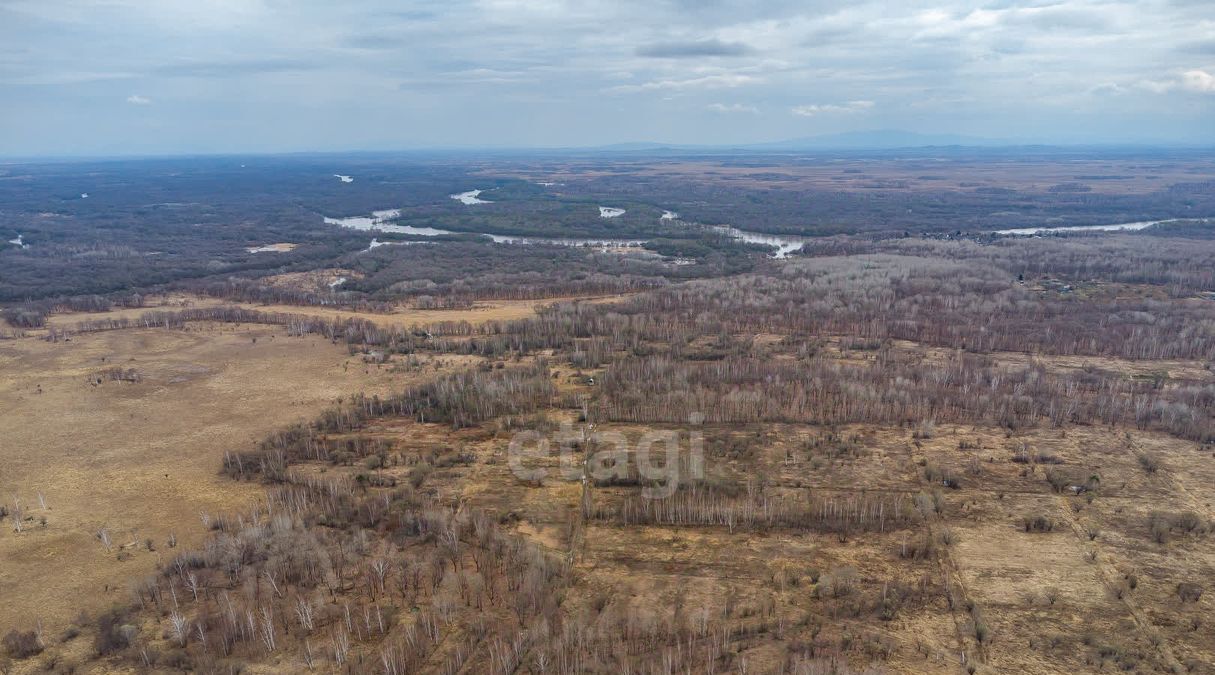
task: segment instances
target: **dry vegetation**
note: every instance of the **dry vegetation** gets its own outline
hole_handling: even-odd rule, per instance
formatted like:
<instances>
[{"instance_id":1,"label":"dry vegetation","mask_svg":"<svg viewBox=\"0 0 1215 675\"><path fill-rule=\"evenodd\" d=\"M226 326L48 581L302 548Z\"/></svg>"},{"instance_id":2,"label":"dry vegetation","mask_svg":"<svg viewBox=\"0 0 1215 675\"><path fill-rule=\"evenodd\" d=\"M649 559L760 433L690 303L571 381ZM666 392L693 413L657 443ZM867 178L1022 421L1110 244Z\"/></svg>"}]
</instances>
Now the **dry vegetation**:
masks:
<instances>
[{"instance_id":1,"label":"dry vegetation","mask_svg":"<svg viewBox=\"0 0 1215 675\"><path fill-rule=\"evenodd\" d=\"M1 671L199 671L203 673L790 673L1215 673L1215 301L1212 240L1145 237L969 240L822 238L791 260L759 260L734 276L691 280L578 273L551 285L517 252L511 286L498 288L491 264L478 284L412 278L421 256L372 258L358 294L329 290L336 268L198 283L198 295L82 297L7 307L11 338L0 342L0 437ZM1011 165L1018 189L1069 180L1064 174L1034 177ZM553 443L521 460L511 444L524 437ZM1147 192L1146 168L1105 167L1138 175L1118 184ZM667 454L651 464L636 449L655 439ZM819 165L789 180L833 181ZM721 169L742 182L752 167ZM1075 164L1072 179L1096 169Z\"/></svg>"},{"instance_id":2,"label":"dry vegetation","mask_svg":"<svg viewBox=\"0 0 1215 675\"><path fill-rule=\"evenodd\" d=\"M68 312L52 314L47 318L45 326L70 331L80 324L88 324L92 322L124 319L135 320L154 311L175 312L190 309L202 309L222 307L236 307L263 312L309 316L328 320L369 319L386 326L408 327L420 324L461 321L476 324L491 321L501 321L525 318L534 314L536 307L550 301L512 300L480 302L460 309L421 309L397 306L386 306L382 311L371 313L324 306L279 304L255 302L242 302L183 294L176 294L150 299L138 307L96 312ZM40 334L36 329L24 331L32 336Z\"/></svg>"},{"instance_id":3,"label":"dry vegetation","mask_svg":"<svg viewBox=\"0 0 1215 675\"><path fill-rule=\"evenodd\" d=\"M149 299L148 307L102 313L70 313L51 316L48 329L26 331L27 337L0 342L0 400L6 413L0 420L0 495L2 566L0 570L0 630L38 625L47 634L68 630L82 612L93 613L127 601L129 581L165 564L183 547L200 545L208 521L238 504L257 501L262 490L230 481L217 474L224 450L240 448L287 423L314 418L321 410L356 393L384 392L404 381L468 365L464 356L421 357L406 364L377 365L319 336L291 337L281 326L200 321L150 328L137 318L151 312L203 311L220 303L182 296ZM522 316L534 312L529 303L456 311L390 315L389 321L413 322L437 317L473 320ZM100 321L139 325L104 331L76 330ZM307 315L320 309L289 308Z\"/></svg>"},{"instance_id":4,"label":"dry vegetation","mask_svg":"<svg viewBox=\"0 0 1215 675\"><path fill-rule=\"evenodd\" d=\"M197 545L201 534L200 513L220 513L259 494L215 476L222 448L239 447L292 420L311 418L336 399L358 391L386 389L389 377L319 338L291 340L271 327L198 324L179 331L141 329L76 336L71 342L52 343L31 338L0 343L4 376L0 383L5 414L0 420L3 442L0 502L9 510L0 544L5 563L0 571L0 593L5 597L0 622L11 627L27 617L41 618L50 629L59 630L81 610L93 610L125 598L127 578L144 574L173 553L165 542L172 533L185 545ZM26 520L21 536L13 536L15 503L22 504ZM97 535L109 532L110 546L104 546Z\"/></svg>"},{"instance_id":5,"label":"dry vegetation","mask_svg":"<svg viewBox=\"0 0 1215 675\"><path fill-rule=\"evenodd\" d=\"M61 319L5 344L7 397L22 406L11 430L55 460L40 465L25 451L7 458L23 501L3 519L6 560L34 560L37 542L69 529L60 551L74 562L55 569L30 562L8 582L4 649L18 670L189 670L201 672L493 673L1210 672L1215 661L1215 508L1215 305L1203 241L1133 247L1116 237L1103 243L1062 240L1050 255L1037 243L827 240L798 259L767 264L754 273L671 285L607 302L557 301L539 308L404 313L211 302ZM510 447L521 432L569 449L528 457L525 475ZM637 441L675 433L680 446L644 469ZM73 478L82 486L123 486L124 493L78 497L48 487ZM86 616L43 609L89 596ZM93 575L73 587L60 582L83 567ZM50 509L36 505L42 482ZM109 427L83 423L104 414ZM171 549L166 529L183 538Z\"/></svg>"},{"instance_id":6,"label":"dry vegetation","mask_svg":"<svg viewBox=\"0 0 1215 675\"><path fill-rule=\"evenodd\" d=\"M788 162L779 157L730 161L699 161L690 159L656 162L649 159L619 163L627 168L628 175L713 185L743 185L757 187L777 187L801 191L823 190L944 191L973 191L980 188L1045 192L1058 185L1082 184L1097 193L1146 194L1170 184L1208 180L1213 170L1209 159L1197 162L1149 162L1139 158L1117 159L1076 159L1066 162L1044 162L1038 157L1012 157L996 163L982 157L947 157L931 155L898 163L845 156L820 162ZM534 180L573 182L623 173L619 167L605 170L600 163L589 163L545 168L543 172L520 171L518 175ZM494 166L494 175L501 175L501 170Z\"/></svg>"}]
</instances>

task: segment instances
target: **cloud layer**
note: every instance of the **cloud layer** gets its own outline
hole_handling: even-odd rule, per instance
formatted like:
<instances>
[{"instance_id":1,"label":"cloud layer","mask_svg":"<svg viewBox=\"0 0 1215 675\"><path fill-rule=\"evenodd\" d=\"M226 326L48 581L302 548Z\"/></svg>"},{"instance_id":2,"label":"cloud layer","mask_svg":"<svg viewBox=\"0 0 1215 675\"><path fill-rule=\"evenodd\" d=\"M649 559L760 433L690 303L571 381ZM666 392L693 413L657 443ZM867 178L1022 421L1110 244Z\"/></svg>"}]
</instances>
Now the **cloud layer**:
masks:
<instances>
[{"instance_id":1,"label":"cloud layer","mask_svg":"<svg viewBox=\"0 0 1215 675\"><path fill-rule=\"evenodd\" d=\"M1215 19L1206 3L1183 0L993 0L977 8L974 2L763 0L361 0L338 3L319 0L7 0L0 13L0 154L368 149L460 145L569 146L644 140L741 143L883 127L1042 142L1215 142Z\"/></svg>"},{"instance_id":2,"label":"cloud layer","mask_svg":"<svg viewBox=\"0 0 1215 675\"><path fill-rule=\"evenodd\" d=\"M651 44L638 48L637 55L660 58L732 57L742 56L752 53L753 49L746 44L735 42L729 43L716 39L709 39L690 42L671 42Z\"/></svg>"},{"instance_id":3,"label":"cloud layer","mask_svg":"<svg viewBox=\"0 0 1215 675\"><path fill-rule=\"evenodd\" d=\"M794 115L805 117L813 117L820 114L841 113L845 114L862 112L871 109L875 105L873 101L865 100L857 100L839 104L809 104L792 107L791 111Z\"/></svg>"}]
</instances>

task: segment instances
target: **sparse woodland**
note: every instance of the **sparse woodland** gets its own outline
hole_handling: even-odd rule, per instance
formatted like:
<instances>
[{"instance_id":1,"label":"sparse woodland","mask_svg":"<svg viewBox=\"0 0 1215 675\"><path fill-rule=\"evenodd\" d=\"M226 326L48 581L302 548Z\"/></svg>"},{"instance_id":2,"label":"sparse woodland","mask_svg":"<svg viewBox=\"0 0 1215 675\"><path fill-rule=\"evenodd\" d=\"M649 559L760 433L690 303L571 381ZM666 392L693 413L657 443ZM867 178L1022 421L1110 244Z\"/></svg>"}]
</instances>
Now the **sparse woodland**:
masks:
<instances>
[{"instance_id":1,"label":"sparse woodland","mask_svg":"<svg viewBox=\"0 0 1215 675\"><path fill-rule=\"evenodd\" d=\"M53 313L143 307L142 295L38 299L4 308L11 329L67 350L96 332L189 331L254 324L281 327L280 341L315 335L340 346L360 368L417 374L436 360L460 357L462 365L393 391L349 396L322 414L240 447L223 448L215 468L225 479L264 487L264 498L203 520L208 534L199 548L158 542L164 562L110 611L83 617L64 635L44 634L34 617L3 638L4 668L213 672L468 673L776 673L1215 672L1212 570L1215 564L1215 243L1179 229L1160 235L929 238L888 232L820 238L785 261L699 239L663 241L661 247L698 256L693 265L554 247L508 247L470 240L342 253L341 268L358 272L338 293L271 284L257 271L174 281L174 289L238 303L46 322ZM705 475L690 475L693 458L678 454L668 496L654 500L630 453L606 456L603 432L633 439L654 430L703 436ZM546 299L533 317L518 320L438 321L401 328L376 319L397 307L458 308L505 299ZM518 431L567 441L574 459L543 455L538 480L512 475L508 443ZM1125 200L1070 187L1050 193L1100 211L1124 208ZM94 368L96 380L139 387L146 377L128 364ZM441 216L469 229L480 222L423 205L405 213L403 222ZM0 506L5 533L33 525L20 502ZM366 315L348 320L309 316L302 308L330 305ZM250 308L255 303L300 306L300 312ZM773 232L792 227L776 215L764 220ZM504 201L525 187L505 180Z\"/></svg>"}]
</instances>

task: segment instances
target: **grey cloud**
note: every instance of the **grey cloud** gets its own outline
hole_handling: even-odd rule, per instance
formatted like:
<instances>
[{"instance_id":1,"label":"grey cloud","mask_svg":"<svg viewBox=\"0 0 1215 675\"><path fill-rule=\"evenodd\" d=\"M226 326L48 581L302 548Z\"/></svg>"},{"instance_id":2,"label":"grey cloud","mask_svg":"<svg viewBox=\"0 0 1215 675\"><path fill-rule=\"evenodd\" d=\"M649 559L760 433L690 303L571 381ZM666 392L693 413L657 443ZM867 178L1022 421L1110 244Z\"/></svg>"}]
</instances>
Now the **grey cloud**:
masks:
<instances>
[{"instance_id":1,"label":"grey cloud","mask_svg":"<svg viewBox=\"0 0 1215 675\"><path fill-rule=\"evenodd\" d=\"M1104 31L1113 25L1111 17L1099 7L1087 8L1070 8L1056 5L1047 7L1016 10L1008 13L1007 23L1014 25L1018 24L1029 25L1045 30L1059 30L1078 29L1091 32Z\"/></svg>"},{"instance_id":2,"label":"grey cloud","mask_svg":"<svg viewBox=\"0 0 1215 675\"><path fill-rule=\"evenodd\" d=\"M1208 39L1188 42L1178 46L1178 50L1184 53L1193 54L1208 55L1215 54L1215 39Z\"/></svg>"},{"instance_id":3,"label":"grey cloud","mask_svg":"<svg viewBox=\"0 0 1215 675\"><path fill-rule=\"evenodd\" d=\"M424 89L456 88L477 85L519 85L537 82L536 78L528 73L521 71L508 71L485 68L473 68L475 69L443 73L436 77L426 77L406 79L399 84L398 88L405 91Z\"/></svg>"},{"instance_id":4,"label":"grey cloud","mask_svg":"<svg viewBox=\"0 0 1215 675\"><path fill-rule=\"evenodd\" d=\"M1215 94L1215 76L1202 70L1195 69L1184 73L1182 77L1182 86L1189 91L1201 93Z\"/></svg>"},{"instance_id":5,"label":"grey cloud","mask_svg":"<svg viewBox=\"0 0 1215 675\"><path fill-rule=\"evenodd\" d=\"M688 42L674 42L658 43L640 47L635 51L639 56L657 58L735 57L747 55L753 53L754 49L745 44L737 42L725 42L713 39Z\"/></svg>"},{"instance_id":6,"label":"grey cloud","mask_svg":"<svg viewBox=\"0 0 1215 675\"><path fill-rule=\"evenodd\" d=\"M315 61L281 58L251 59L223 61L180 61L155 68L153 73L162 77L226 78L275 73L307 71L318 69L321 64Z\"/></svg>"},{"instance_id":7,"label":"grey cloud","mask_svg":"<svg viewBox=\"0 0 1215 675\"><path fill-rule=\"evenodd\" d=\"M791 114L802 117L813 117L820 114L831 113L848 114L864 112L874 107L875 103L869 100L857 100L839 104L811 104L796 106L791 109Z\"/></svg>"},{"instance_id":8,"label":"grey cloud","mask_svg":"<svg viewBox=\"0 0 1215 675\"><path fill-rule=\"evenodd\" d=\"M389 16L413 22L421 22L441 18L437 11L425 10L410 10L408 11L400 11L390 12Z\"/></svg>"},{"instance_id":9,"label":"grey cloud","mask_svg":"<svg viewBox=\"0 0 1215 675\"><path fill-rule=\"evenodd\" d=\"M1215 74L1208 0L923 0L899 4L881 0L383 0L227 0L211 3L169 0L0 0L0 149L14 153L79 152L130 145L174 153L187 138L202 147L264 150L493 143L591 145L656 138L669 142L748 142L881 127L1053 142L1072 138L1130 140L1143 129L1166 129L1176 140L1215 139L1210 74ZM1110 95L1119 93L1135 104L1111 107ZM122 102L134 96L154 102L145 108ZM334 124L357 110L358 124ZM217 122L215 110L233 112Z\"/></svg>"},{"instance_id":10,"label":"grey cloud","mask_svg":"<svg viewBox=\"0 0 1215 675\"><path fill-rule=\"evenodd\" d=\"M851 39L857 38L863 31L863 27L853 26L821 26L813 29L804 34L800 44L809 47L817 47L827 45L837 45L846 43Z\"/></svg>"},{"instance_id":11,"label":"grey cloud","mask_svg":"<svg viewBox=\"0 0 1215 675\"><path fill-rule=\"evenodd\" d=\"M665 91L672 92L680 92L694 90L732 88L753 84L760 83L761 79L755 76L741 73L720 73L684 79L669 79L648 81L639 85L621 85L609 88L609 93L629 93Z\"/></svg>"},{"instance_id":12,"label":"grey cloud","mask_svg":"<svg viewBox=\"0 0 1215 675\"><path fill-rule=\"evenodd\" d=\"M835 10L840 3L835 0L664 0L641 0L634 3L638 8L651 6L659 8L666 14L680 18L685 24L722 26L751 20L756 17L767 19L782 19L801 15Z\"/></svg>"},{"instance_id":13,"label":"grey cloud","mask_svg":"<svg viewBox=\"0 0 1215 675\"><path fill-rule=\"evenodd\" d=\"M369 32L348 35L341 38L339 42L341 46L355 49L384 50L397 49L407 44L406 37L398 33L380 32Z\"/></svg>"},{"instance_id":14,"label":"grey cloud","mask_svg":"<svg viewBox=\"0 0 1215 675\"><path fill-rule=\"evenodd\" d=\"M744 113L751 114L759 114L759 109L752 105L737 103L730 104L718 103L714 103L707 105L707 109L717 113L730 114Z\"/></svg>"}]
</instances>

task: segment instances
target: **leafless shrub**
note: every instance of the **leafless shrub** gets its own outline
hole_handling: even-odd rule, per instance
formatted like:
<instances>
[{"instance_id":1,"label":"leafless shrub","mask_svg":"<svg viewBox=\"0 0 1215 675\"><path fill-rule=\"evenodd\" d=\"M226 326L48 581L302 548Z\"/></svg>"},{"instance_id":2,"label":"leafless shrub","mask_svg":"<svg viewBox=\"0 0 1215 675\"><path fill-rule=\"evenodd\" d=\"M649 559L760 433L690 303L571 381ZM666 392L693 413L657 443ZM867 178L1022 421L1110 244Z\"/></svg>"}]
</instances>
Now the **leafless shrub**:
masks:
<instances>
[{"instance_id":1,"label":"leafless shrub","mask_svg":"<svg viewBox=\"0 0 1215 675\"><path fill-rule=\"evenodd\" d=\"M828 532L845 535L850 532L892 530L907 527L915 522L915 511L906 498L862 495L826 497L816 495L801 499L775 499L759 491L743 496L724 494L711 487L694 485L680 488L668 499L649 499L636 492L627 496L616 505L606 504L596 505L589 514L593 519L616 522L625 525L654 524L673 526L719 526L731 529L780 528Z\"/></svg>"},{"instance_id":2,"label":"leafless shrub","mask_svg":"<svg viewBox=\"0 0 1215 675\"><path fill-rule=\"evenodd\" d=\"M1192 536L1199 536L1206 533L1208 526L1199 514L1192 512L1170 513L1155 511L1148 516L1148 529L1152 539L1159 544L1167 543L1174 533Z\"/></svg>"},{"instance_id":3,"label":"leafless shrub","mask_svg":"<svg viewBox=\"0 0 1215 675\"><path fill-rule=\"evenodd\" d=\"M977 642L984 644L990 641L991 637L991 633L981 608L977 605L972 605L970 611L971 616L970 625L971 630Z\"/></svg>"},{"instance_id":4,"label":"leafless shrub","mask_svg":"<svg viewBox=\"0 0 1215 675\"><path fill-rule=\"evenodd\" d=\"M111 537L107 528L103 527L95 533L95 538L100 542L104 549L109 552L113 549Z\"/></svg>"},{"instance_id":5,"label":"leafless shrub","mask_svg":"<svg viewBox=\"0 0 1215 675\"><path fill-rule=\"evenodd\" d=\"M829 573L821 576L815 588L815 593L820 597L840 598L852 592L855 586L857 578L857 571L851 567L833 568Z\"/></svg>"},{"instance_id":6,"label":"leafless shrub","mask_svg":"<svg viewBox=\"0 0 1215 675\"><path fill-rule=\"evenodd\" d=\"M1177 586L1176 591L1178 598L1184 603L1195 603L1199 601L1203 593L1203 588L1196 583L1188 582L1180 582Z\"/></svg>"},{"instance_id":7,"label":"leafless shrub","mask_svg":"<svg viewBox=\"0 0 1215 675\"><path fill-rule=\"evenodd\" d=\"M952 469L942 468L934 463L929 462L925 465L924 472L924 476L927 481L931 483L938 483L951 489L957 489L961 487L961 483Z\"/></svg>"},{"instance_id":8,"label":"leafless shrub","mask_svg":"<svg viewBox=\"0 0 1215 675\"><path fill-rule=\"evenodd\" d=\"M898 554L900 558L909 559L913 559L928 558L932 556L934 550L934 546L932 538L928 536L910 537L905 533L900 542Z\"/></svg>"},{"instance_id":9,"label":"leafless shrub","mask_svg":"<svg viewBox=\"0 0 1215 675\"><path fill-rule=\"evenodd\" d=\"M1061 591L1056 587L1045 587L1042 592L1046 604L1053 607L1058 601L1061 596Z\"/></svg>"},{"instance_id":10,"label":"leafless shrub","mask_svg":"<svg viewBox=\"0 0 1215 675\"><path fill-rule=\"evenodd\" d=\"M15 532L20 533L24 531L26 517L24 507L19 498L14 497L13 504L8 513L11 517L13 521L13 528Z\"/></svg>"},{"instance_id":11,"label":"leafless shrub","mask_svg":"<svg viewBox=\"0 0 1215 675\"><path fill-rule=\"evenodd\" d=\"M1044 450L1037 450L1033 456L1033 462L1037 464L1060 464L1064 462L1060 457L1053 452Z\"/></svg>"},{"instance_id":12,"label":"leafless shrub","mask_svg":"<svg viewBox=\"0 0 1215 675\"><path fill-rule=\"evenodd\" d=\"M1023 518L1023 528L1025 532L1037 533L1041 533L1053 531L1055 524L1049 517L1040 514Z\"/></svg>"},{"instance_id":13,"label":"leafless shrub","mask_svg":"<svg viewBox=\"0 0 1215 675\"><path fill-rule=\"evenodd\" d=\"M131 643L134 627L126 623L128 618L124 610L115 608L101 614L96 621L96 632L94 638L94 648L98 655L105 656L127 648Z\"/></svg>"},{"instance_id":14,"label":"leafless shrub","mask_svg":"<svg viewBox=\"0 0 1215 675\"><path fill-rule=\"evenodd\" d=\"M140 373L134 368L113 367L102 372L102 374L93 379L100 381L104 378L105 380L123 382L138 383L142 379Z\"/></svg>"},{"instance_id":15,"label":"leafless shrub","mask_svg":"<svg viewBox=\"0 0 1215 675\"><path fill-rule=\"evenodd\" d=\"M1186 534L1202 534L1206 532L1207 527L1200 515L1194 512L1183 512L1173 515L1170 519L1170 526Z\"/></svg>"},{"instance_id":16,"label":"leafless shrub","mask_svg":"<svg viewBox=\"0 0 1215 675\"><path fill-rule=\"evenodd\" d=\"M1149 474L1156 474L1161 465L1159 457L1154 454L1146 452L1142 452L1137 455L1138 464Z\"/></svg>"},{"instance_id":17,"label":"leafless shrub","mask_svg":"<svg viewBox=\"0 0 1215 675\"><path fill-rule=\"evenodd\" d=\"M0 643L3 647L6 654L14 659L25 659L43 652L44 646L36 631L20 631L13 629L8 632Z\"/></svg>"}]
</instances>

